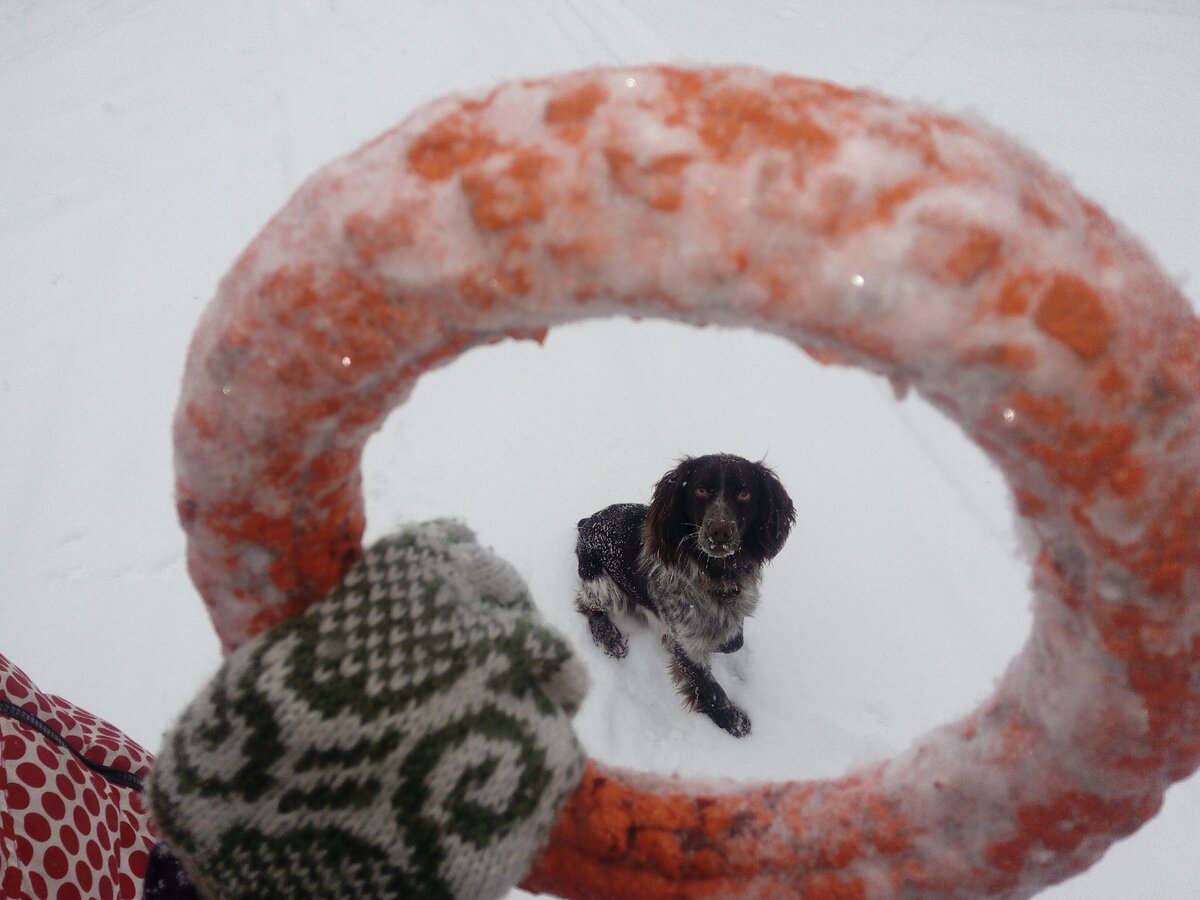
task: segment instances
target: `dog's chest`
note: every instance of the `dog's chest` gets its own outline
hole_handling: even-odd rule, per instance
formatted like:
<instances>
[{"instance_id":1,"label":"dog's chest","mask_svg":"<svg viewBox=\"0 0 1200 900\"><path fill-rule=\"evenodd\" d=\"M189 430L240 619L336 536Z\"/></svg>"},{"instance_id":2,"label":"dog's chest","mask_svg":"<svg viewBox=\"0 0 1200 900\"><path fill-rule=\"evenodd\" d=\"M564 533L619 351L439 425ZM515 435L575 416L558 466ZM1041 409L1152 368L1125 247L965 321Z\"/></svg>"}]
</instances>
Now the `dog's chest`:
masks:
<instances>
[{"instance_id":1,"label":"dog's chest","mask_svg":"<svg viewBox=\"0 0 1200 900\"><path fill-rule=\"evenodd\" d=\"M648 594L665 626L680 641L701 652L711 652L736 636L747 616L753 613L758 601L758 579L744 574L739 580L711 578L698 567L690 564L678 569L667 569L652 563L646 570Z\"/></svg>"}]
</instances>

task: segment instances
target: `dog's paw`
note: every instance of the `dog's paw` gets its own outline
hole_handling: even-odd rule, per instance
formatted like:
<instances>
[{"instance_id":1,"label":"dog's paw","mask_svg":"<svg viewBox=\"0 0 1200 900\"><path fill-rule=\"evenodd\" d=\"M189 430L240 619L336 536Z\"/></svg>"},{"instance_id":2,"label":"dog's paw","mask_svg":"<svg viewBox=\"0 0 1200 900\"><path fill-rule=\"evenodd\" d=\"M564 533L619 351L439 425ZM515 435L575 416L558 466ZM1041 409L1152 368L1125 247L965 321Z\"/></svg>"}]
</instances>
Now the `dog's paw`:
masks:
<instances>
[{"instance_id":1,"label":"dog's paw","mask_svg":"<svg viewBox=\"0 0 1200 900\"><path fill-rule=\"evenodd\" d=\"M628 644L627 640L614 623L604 614L597 611L588 615L589 627L594 642L606 655L617 659L624 658L628 651Z\"/></svg>"},{"instance_id":2,"label":"dog's paw","mask_svg":"<svg viewBox=\"0 0 1200 900\"><path fill-rule=\"evenodd\" d=\"M613 640L600 645L602 650L609 656L616 659L620 659L626 657L628 650L628 640L619 634Z\"/></svg>"},{"instance_id":3,"label":"dog's paw","mask_svg":"<svg viewBox=\"0 0 1200 900\"><path fill-rule=\"evenodd\" d=\"M714 723L733 736L739 738L747 736L751 730L751 721L748 715L735 705L731 704L715 711L710 715Z\"/></svg>"}]
</instances>

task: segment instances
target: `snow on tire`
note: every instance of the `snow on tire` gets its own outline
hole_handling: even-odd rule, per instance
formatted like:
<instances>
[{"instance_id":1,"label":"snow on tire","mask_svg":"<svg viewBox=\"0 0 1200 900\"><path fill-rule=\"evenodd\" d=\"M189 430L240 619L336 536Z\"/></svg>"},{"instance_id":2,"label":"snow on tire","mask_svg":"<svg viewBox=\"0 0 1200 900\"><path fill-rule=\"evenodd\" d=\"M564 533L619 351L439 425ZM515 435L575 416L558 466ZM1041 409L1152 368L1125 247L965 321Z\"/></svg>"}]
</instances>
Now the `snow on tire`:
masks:
<instances>
[{"instance_id":1,"label":"snow on tire","mask_svg":"<svg viewBox=\"0 0 1200 900\"><path fill-rule=\"evenodd\" d=\"M858 365L916 389L962 427L1003 471L1034 541L1034 631L989 698L966 718L932 731L899 757L829 781L720 787L590 766L525 886L570 896L1025 896L1082 870L1157 811L1165 789L1200 764L1200 328L1183 295L1133 239L1032 156L986 127L869 93L758 70L639 68L582 71L440 101L311 178L238 259L200 323L190 352L176 426L179 513L188 535L189 568L227 649L322 597L362 552L361 452L366 441L424 372L472 346L510 336L539 338L558 323L622 313L756 328L782 335L822 360Z\"/></svg>"}]
</instances>

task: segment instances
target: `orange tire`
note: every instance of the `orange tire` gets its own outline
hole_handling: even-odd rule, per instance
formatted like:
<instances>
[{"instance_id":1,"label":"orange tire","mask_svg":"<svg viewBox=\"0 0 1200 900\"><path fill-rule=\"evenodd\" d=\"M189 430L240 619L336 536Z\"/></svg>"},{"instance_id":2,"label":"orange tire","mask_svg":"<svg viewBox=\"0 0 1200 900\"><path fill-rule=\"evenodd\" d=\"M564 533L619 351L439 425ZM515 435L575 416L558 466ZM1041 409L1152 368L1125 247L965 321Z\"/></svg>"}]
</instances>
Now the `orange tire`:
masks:
<instances>
[{"instance_id":1,"label":"orange tire","mask_svg":"<svg viewBox=\"0 0 1200 900\"><path fill-rule=\"evenodd\" d=\"M1129 235L1036 160L987 128L868 93L748 69L595 70L503 86L482 97L443 100L313 177L252 243L223 282L195 335L176 421L179 512L188 535L189 568L227 649L322 597L361 553L360 455L366 440L424 372L471 346L511 336L538 338L556 323L622 313L760 328L786 337L821 359L858 365L913 387L961 426L1003 471L1035 542L1033 633L988 700L963 720L937 729L897 758L832 781L721 788L591 766L525 886L575 897L790 896L1023 896L1082 870L1156 812L1168 784L1193 772L1200 759L1200 327L1185 298Z\"/></svg>"}]
</instances>

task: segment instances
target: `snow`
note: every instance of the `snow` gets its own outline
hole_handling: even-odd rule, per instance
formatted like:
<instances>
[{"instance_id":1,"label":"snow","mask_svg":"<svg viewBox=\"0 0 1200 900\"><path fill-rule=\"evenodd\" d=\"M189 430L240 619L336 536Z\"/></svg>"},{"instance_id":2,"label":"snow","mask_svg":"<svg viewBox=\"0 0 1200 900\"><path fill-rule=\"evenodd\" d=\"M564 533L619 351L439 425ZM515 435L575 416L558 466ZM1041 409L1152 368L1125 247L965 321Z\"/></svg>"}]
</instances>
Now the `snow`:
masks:
<instances>
[{"instance_id":1,"label":"snow","mask_svg":"<svg viewBox=\"0 0 1200 900\"><path fill-rule=\"evenodd\" d=\"M864 0L830 2L474 3L117 3L11 3L0 9L0 473L0 649L42 686L113 721L149 747L217 665L218 644L184 568L182 534L173 515L170 429L185 349L206 301L241 249L309 173L440 95L581 66L655 61L750 64L874 89L987 121L1024 142L1143 239L1194 302L1200 140L1200 10L1179 2L913 2L900 11ZM888 383L854 370L822 369L780 339L749 332L614 320L553 329L543 345L516 341L473 352L427 377L369 445L364 467L370 540L403 519L458 515L526 577L544 613L576 644L594 683L576 723L593 757L641 769L743 779L823 777L902 752L919 735L976 705L1028 634L1028 574L1001 479L987 460L932 408L914 397L897 402ZM743 650L716 663L717 678L754 719L754 734L737 742L678 705L652 633L632 631L626 660L603 657L574 608L574 522L611 502L646 502L653 483L682 455L720 451L768 459L798 505L797 529L768 572ZM1171 789L1162 813L1083 876L1044 894L1056 898L1180 897L1200 892L1191 851L1200 821L1200 779Z\"/></svg>"}]
</instances>

